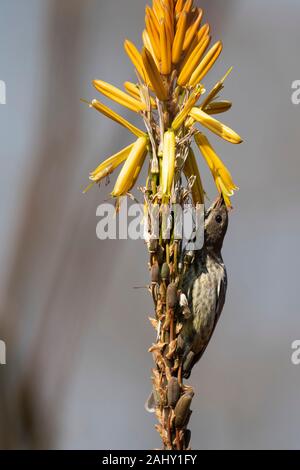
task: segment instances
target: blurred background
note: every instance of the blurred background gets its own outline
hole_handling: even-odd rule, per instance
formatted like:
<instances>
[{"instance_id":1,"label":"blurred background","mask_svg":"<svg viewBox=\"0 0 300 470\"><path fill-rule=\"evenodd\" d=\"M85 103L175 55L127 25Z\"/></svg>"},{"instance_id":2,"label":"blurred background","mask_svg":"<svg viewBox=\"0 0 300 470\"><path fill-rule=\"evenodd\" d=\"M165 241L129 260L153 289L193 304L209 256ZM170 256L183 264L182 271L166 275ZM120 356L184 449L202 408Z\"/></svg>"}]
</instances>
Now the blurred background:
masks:
<instances>
[{"instance_id":1,"label":"blurred background","mask_svg":"<svg viewBox=\"0 0 300 470\"><path fill-rule=\"evenodd\" d=\"M161 445L154 428L155 419L144 411L144 403L150 389L151 356L146 352L155 337L147 318L152 312L152 301L145 290L133 290L133 286L148 284L147 255L144 243L130 241L100 242L96 237L96 207L108 197L110 187L95 188L83 197L81 190L87 185L89 171L103 159L131 142L128 133L83 105L79 99L97 97L90 80L100 78L120 86L126 80L134 80L134 73L121 45L126 37L140 45L145 3L141 0L0 0L0 77L7 85L7 104L0 106L1 161L0 186L0 338L7 343L7 366L0 366L0 445L2 449L32 448L85 449L152 449ZM236 196L224 252L229 275L228 298L221 321L205 356L194 372L191 382L197 391L191 428L194 449L299 449L300 405L300 368L291 364L291 343L300 337L298 285L299 193L299 126L300 108L291 103L291 83L300 78L298 58L300 2L295 0L204 0L197 3L205 9L205 21L210 21L215 40L222 38L225 47L222 57L205 82L208 87L217 81L232 64L234 68L222 96L233 101L234 107L224 120L244 137L245 143L237 148L212 138L214 145L230 168L241 190ZM208 173L204 169L204 177L211 199L216 195Z\"/></svg>"}]
</instances>

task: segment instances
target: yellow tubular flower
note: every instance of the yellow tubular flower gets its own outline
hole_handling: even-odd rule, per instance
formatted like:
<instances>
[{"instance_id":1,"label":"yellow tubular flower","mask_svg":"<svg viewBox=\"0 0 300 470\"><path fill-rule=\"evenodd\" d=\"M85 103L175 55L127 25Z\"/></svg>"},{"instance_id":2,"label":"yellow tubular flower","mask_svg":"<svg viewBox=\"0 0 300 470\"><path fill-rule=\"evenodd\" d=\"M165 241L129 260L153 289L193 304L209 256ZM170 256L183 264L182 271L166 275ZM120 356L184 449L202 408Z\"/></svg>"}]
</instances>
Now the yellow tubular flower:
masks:
<instances>
[{"instance_id":1,"label":"yellow tubular flower","mask_svg":"<svg viewBox=\"0 0 300 470\"><path fill-rule=\"evenodd\" d=\"M211 49L204 58L198 66L192 75L189 82L189 86L193 87L200 82L201 82L202 78L208 73L213 66L220 55L222 51L223 47L222 42L218 41Z\"/></svg>"},{"instance_id":2,"label":"yellow tubular flower","mask_svg":"<svg viewBox=\"0 0 300 470\"><path fill-rule=\"evenodd\" d=\"M162 174L162 188L163 196L170 197L175 173L175 147L176 149L175 140L175 134L173 130L168 130L170 131L165 132L164 137L163 151Z\"/></svg>"},{"instance_id":3,"label":"yellow tubular flower","mask_svg":"<svg viewBox=\"0 0 300 470\"><path fill-rule=\"evenodd\" d=\"M195 120L191 117L190 117L186 120L185 125L185 126L188 130L189 129L195 124Z\"/></svg>"},{"instance_id":4,"label":"yellow tubular flower","mask_svg":"<svg viewBox=\"0 0 300 470\"><path fill-rule=\"evenodd\" d=\"M198 44L203 38L203 37L209 35L210 31L210 25L207 23L203 25L198 32L196 37L197 37Z\"/></svg>"},{"instance_id":5,"label":"yellow tubular flower","mask_svg":"<svg viewBox=\"0 0 300 470\"><path fill-rule=\"evenodd\" d=\"M167 36L169 41L170 49L174 39L174 23L173 6L172 6L165 4L164 5L164 19L166 23Z\"/></svg>"},{"instance_id":6,"label":"yellow tubular flower","mask_svg":"<svg viewBox=\"0 0 300 470\"><path fill-rule=\"evenodd\" d=\"M182 12L184 5L185 0L177 0L175 10L176 14L178 15Z\"/></svg>"},{"instance_id":7,"label":"yellow tubular flower","mask_svg":"<svg viewBox=\"0 0 300 470\"><path fill-rule=\"evenodd\" d=\"M200 97L204 92L205 91L202 85L198 85L193 91L183 108L173 121L172 126L173 130L178 130L179 128L183 123L193 107L194 107L196 103Z\"/></svg>"},{"instance_id":8,"label":"yellow tubular flower","mask_svg":"<svg viewBox=\"0 0 300 470\"><path fill-rule=\"evenodd\" d=\"M181 86L185 86L191 77L193 73L195 73L196 68L199 63L209 44L211 39L210 36L205 36L195 49L191 55L189 59L185 64L179 76L178 80L178 84Z\"/></svg>"},{"instance_id":9,"label":"yellow tubular flower","mask_svg":"<svg viewBox=\"0 0 300 470\"><path fill-rule=\"evenodd\" d=\"M228 195L232 196L234 192L238 190L238 187L234 183L231 175L229 171L214 150L209 141L205 135L198 132L195 136L195 140L200 150L207 162L210 168L218 172L219 176L222 178L224 186L227 188Z\"/></svg>"},{"instance_id":10,"label":"yellow tubular flower","mask_svg":"<svg viewBox=\"0 0 300 470\"><path fill-rule=\"evenodd\" d=\"M211 115L220 114L226 112L231 109L232 105L233 104L229 101L221 101L217 102L212 102L205 107L204 110L207 114Z\"/></svg>"},{"instance_id":11,"label":"yellow tubular flower","mask_svg":"<svg viewBox=\"0 0 300 470\"><path fill-rule=\"evenodd\" d=\"M227 141L234 144L238 144L242 143L241 137L234 131L225 125L215 119L200 109L198 108L192 108L190 115L193 119L201 124L215 134Z\"/></svg>"},{"instance_id":12,"label":"yellow tubular flower","mask_svg":"<svg viewBox=\"0 0 300 470\"><path fill-rule=\"evenodd\" d=\"M160 41L159 34L156 30L153 23L148 15L146 15L145 20L146 28L151 44L155 57L159 62L161 58L160 53Z\"/></svg>"},{"instance_id":13,"label":"yellow tubular flower","mask_svg":"<svg viewBox=\"0 0 300 470\"><path fill-rule=\"evenodd\" d=\"M195 35L187 51L186 50L180 64L179 71L181 71L184 66L191 56L197 46L198 46L199 42L197 36L198 35Z\"/></svg>"},{"instance_id":14,"label":"yellow tubular flower","mask_svg":"<svg viewBox=\"0 0 300 470\"><path fill-rule=\"evenodd\" d=\"M156 15L155 14L153 10L153 9L148 6L146 6L146 15L148 15L151 20L152 24L153 27L154 25L157 34L159 34L159 22Z\"/></svg>"},{"instance_id":15,"label":"yellow tubular flower","mask_svg":"<svg viewBox=\"0 0 300 470\"><path fill-rule=\"evenodd\" d=\"M141 55L133 43L128 40L127 39L124 43L124 48L126 52L136 69L140 76L144 81L145 83L149 83L149 80L145 71Z\"/></svg>"},{"instance_id":16,"label":"yellow tubular flower","mask_svg":"<svg viewBox=\"0 0 300 470\"><path fill-rule=\"evenodd\" d=\"M157 67L158 69L159 67L159 62L156 56L147 30L144 30L142 36L144 46L150 53Z\"/></svg>"},{"instance_id":17,"label":"yellow tubular flower","mask_svg":"<svg viewBox=\"0 0 300 470\"><path fill-rule=\"evenodd\" d=\"M113 197L120 197L127 194L132 188L135 183L143 165L147 153L148 137L141 137L134 144L120 173L113 191L112 194Z\"/></svg>"},{"instance_id":18,"label":"yellow tubular flower","mask_svg":"<svg viewBox=\"0 0 300 470\"><path fill-rule=\"evenodd\" d=\"M191 59L193 54L194 54L196 49L199 45L201 43L203 44L204 40L208 37L209 37L210 27L207 23L201 27L201 28L198 33L194 36L193 40L189 48L185 53L184 60L183 58L182 63L180 67L180 72L184 68L187 62Z\"/></svg>"},{"instance_id":19,"label":"yellow tubular flower","mask_svg":"<svg viewBox=\"0 0 300 470\"><path fill-rule=\"evenodd\" d=\"M172 61L175 65L179 63L180 61L183 48L184 40L186 32L188 15L186 11L183 11L180 15L180 17L177 26L176 34L174 40L172 52Z\"/></svg>"},{"instance_id":20,"label":"yellow tubular flower","mask_svg":"<svg viewBox=\"0 0 300 470\"><path fill-rule=\"evenodd\" d=\"M236 132L218 120L218 115L227 111L232 107L232 103L219 98L226 79L232 68L224 76L207 94L202 83L204 78L212 68L222 52L223 45L220 40L212 46L210 28L209 24L202 25L203 12L193 0L152 0L151 5L145 7L145 28L142 34L143 47L141 51L129 40L125 40L124 49L134 67L137 76L136 83L124 82L123 91L101 80L93 80L93 86L104 96L139 114L143 120L146 131L144 132L107 106L96 99L87 104L136 135L137 141L101 163L90 175L91 186L111 174L119 165L124 164L111 195L116 198L126 195L135 186L149 150L148 167L148 181L145 190L146 205L152 203L159 204L170 203L177 185L177 177L186 176L190 183L188 189L194 204L204 204L205 195L195 155L190 147L193 136L213 176L217 189L223 196L227 206L231 206L230 199L236 189L230 173L211 146L208 140L196 127L205 132L206 129L232 144L239 144L243 141ZM181 145L188 146L188 156L182 169L177 168L179 150ZM183 183L182 189L188 185Z\"/></svg>"},{"instance_id":21,"label":"yellow tubular flower","mask_svg":"<svg viewBox=\"0 0 300 470\"><path fill-rule=\"evenodd\" d=\"M135 99L125 93L117 88L103 81L99 80L93 80L93 84L96 89L105 96L113 100L127 108L135 112L140 112L146 109L146 106L142 102Z\"/></svg>"},{"instance_id":22,"label":"yellow tubular flower","mask_svg":"<svg viewBox=\"0 0 300 470\"><path fill-rule=\"evenodd\" d=\"M122 163L127 159L134 145L133 143L116 154L112 156L100 164L94 171L90 173L90 180L98 183L99 182L110 174Z\"/></svg>"},{"instance_id":23,"label":"yellow tubular flower","mask_svg":"<svg viewBox=\"0 0 300 470\"><path fill-rule=\"evenodd\" d=\"M130 95L138 100L141 100L140 90L138 86L138 85L128 81L124 83L124 87L125 89ZM151 107L155 109L157 107L155 99L152 97L150 97L150 99Z\"/></svg>"},{"instance_id":24,"label":"yellow tubular flower","mask_svg":"<svg viewBox=\"0 0 300 470\"><path fill-rule=\"evenodd\" d=\"M224 186L220 177L216 177L215 184L216 182L216 186L220 194L222 194L224 200L227 207L230 209L232 208L231 200L230 197L232 196L228 196L227 193L226 189Z\"/></svg>"},{"instance_id":25,"label":"yellow tubular flower","mask_svg":"<svg viewBox=\"0 0 300 470\"><path fill-rule=\"evenodd\" d=\"M137 99L140 99L140 91L138 85L135 84L131 82L127 81L124 83L124 87L127 92L133 97Z\"/></svg>"},{"instance_id":26,"label":"yellow tubular flower","mask_svg":"<svg viewBox=\"0 0 300 470\"><path fill-rule=\"evenodd\" d=\"M210 92L204 101L201 107L204 109L207 105L211 103L212 101L219 93L224 87L224 83L226 79L232 71L233 69L233 67L231 67L226 73L224 77L218 82L216 84Z\"/></svg>"},{"instance_id":27,"label":"yellow tubular flower","mask_svg":"<svg viewBox=\"0 0 300 470\"><path fill-rule=\"evenodd\" d=\"M198 11L198 15L195 21L188 29L186 33L186 34L183 47L183 51L187 51L191 44L196 34L201 23L201 22L203 15L203 10L199 8Z\"/></svg>"},{"instance_id":28,"label":"yellow tubular flower","mask_svg":"<svg viewBox=\"0 0 300 470\"><path fill-rule=\"evenodd\" d=\"M91 103L91 107L92 107L107 117L118 123L130 131L135 135L138 137L142 137L146 135L145 133L136 127L118 114L109 108L107 107L97 100L93 100Z\"/></svg>"},{"instance_id":29,"label":"yellow tubular flower","mask_svg":"<svg viewBox=\"0 0 300 470\"><path fill-rule=\"evenodd\" d=\"M161 73L164 75L169 75L171 72L171 66L172 68L171 59L171 45L169 41L168 42L166 24L164 20L163 19L160 23L160 39L161 61Z\"/></svg>"},{"instance_id":30,"label":"yellow tubular flower","mask_svg":"<svg viewBox=\"0 0 300 470\"><path fill-rule=\"evenodd\" d=\"M146 150L143 156L137 166L134 173L132 182L130 188L127 190L129 191L134 187L138 179L144 164L147 154L147 150Z\"/></svg>"},{"instance_id":31,"label":"yellow tubular flower","mask_svg":"<svg viewBox=\"0 0 300 470\"><path fill-rule=\"evenodd\" d=\"M170 54L170 59L171 65L172 63L172 46L174 39L174 28L170 29L170 28L167 23L166 26L166 32L167 38ZM172 65L171 66L172 69Z\"/></svg>"},{"instance_id":32,"label":"yellow tubular flower","mask_svg":"<svg viewBox=\"0 0 300 470\"><path fill-rule=\"evenodd\" d=\"M204 191L202 182L198 166L195 155L191 147L189 153L184 166L184 173L187 179L190 179L191 177L195 177L195 181L192 188L192 193L193 201L195 205L200 204L204 204Z\"/></svg>"},{"instance_id":33,"label":"yellow tubular flower","mask_svg":"<svg viewBox=\"0 0 300 470\"><path fill-rule=\"evenodd\" d=\"M229 171L215 152L212 147L207 138L201 133L197 133L195 136L195 140L200 150L210 169L214 179L217 187L219 191L223 196L226 201L227 205L231 206L229 198L234 195L234 191L238 190L238 187L234 183L231 175Z\"/></svg>"},{"instance_id":34,"label":"yellow tubular flower","mask_svg":"<svg viewBox=\"0 0 300 470\"><path fill-rule=\"evenodd\" d=\"M160 21L163 17L163 11L162 6L160 0L153 0L153 10L155 14L158 21Z\"/></svg>"},{"instance_id":35,"label":"yellow tubular flower","mask_svg":"<svg viewBox=\"0 0 300 470\"><path fill-rule=\"evenodd\" d=\"M145 48L144 48L142 53L142 57L144 65L148 75L153 88L159 100L164 101L168 100L168 95L160 74L158 70L150 52Z\"/></svg>"},{"instance_id":36,"label":"yellow tubular flower","mask_svg":"<svg viewBox=\"0 0 300 470\"><path fill-rule=\"evenodd\" d=\"M187 12L185 13L190 13L191 9L193 5L193 0L186 0L185 4L184 5L183 11Z\"/></svg>"}]
</instances>

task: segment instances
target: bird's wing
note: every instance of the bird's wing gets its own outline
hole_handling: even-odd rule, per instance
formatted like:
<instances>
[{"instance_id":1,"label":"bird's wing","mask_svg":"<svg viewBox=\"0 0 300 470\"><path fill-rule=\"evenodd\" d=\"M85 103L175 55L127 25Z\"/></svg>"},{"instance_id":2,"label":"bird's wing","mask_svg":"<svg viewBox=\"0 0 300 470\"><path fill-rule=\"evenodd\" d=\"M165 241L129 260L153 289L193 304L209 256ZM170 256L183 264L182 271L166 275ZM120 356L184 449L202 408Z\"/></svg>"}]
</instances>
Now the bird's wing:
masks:
<instances>
[{"instance_id":1,"label":"bird's wing","mask_svg":"<svg viewBox=\"0 0 300 470\"><path fill-rule=\"evenodd\" d=\"M224 276L221 277L218 284L218 299L216 309L216 316L214 329L215 329L223 309L225 303L226 297L227 287L228 283L226 267L224 266L223 265L224 271Z\"/></svg>"},{"instance_id":2,"label":"bird's wing","mask_svg":"<svg viewBox=\"0 0 300 470\"><path fill-rule=\"evenodd\" d=\"M227 287L227 274L225 266L224 269L224 276L220 277L217 287L217 291L216 293L217 297L217 301L215 306L216 312L214 319L214 324L212 328L207 341L203 345L200 351L196 353L187 370L184 371L184 377L189 378L192 370L194 366L201 358L205 352L213 335L220 317L225 303Z\"/></svg>"}]
</instances>

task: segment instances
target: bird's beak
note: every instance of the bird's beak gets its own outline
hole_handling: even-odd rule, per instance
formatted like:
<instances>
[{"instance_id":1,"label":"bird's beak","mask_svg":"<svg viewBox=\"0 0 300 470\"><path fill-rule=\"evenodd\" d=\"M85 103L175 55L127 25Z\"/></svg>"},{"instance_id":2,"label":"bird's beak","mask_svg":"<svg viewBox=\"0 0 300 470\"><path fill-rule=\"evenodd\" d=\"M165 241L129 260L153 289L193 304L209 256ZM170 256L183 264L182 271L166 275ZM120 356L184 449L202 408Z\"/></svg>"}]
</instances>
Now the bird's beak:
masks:
<instances>
[{"instance_id":1,"label":"bird's beak","mask_svg":"<svg viewBox=\"0 0 300 470\"><path fill-rule=\"evenodd\" d=\"M223 195L220 195L213 203L210 208L206 211L206 219L213 210L221 208L222 206L226 207L226 204L224 200Z\"/></svg>"}]
</instances>

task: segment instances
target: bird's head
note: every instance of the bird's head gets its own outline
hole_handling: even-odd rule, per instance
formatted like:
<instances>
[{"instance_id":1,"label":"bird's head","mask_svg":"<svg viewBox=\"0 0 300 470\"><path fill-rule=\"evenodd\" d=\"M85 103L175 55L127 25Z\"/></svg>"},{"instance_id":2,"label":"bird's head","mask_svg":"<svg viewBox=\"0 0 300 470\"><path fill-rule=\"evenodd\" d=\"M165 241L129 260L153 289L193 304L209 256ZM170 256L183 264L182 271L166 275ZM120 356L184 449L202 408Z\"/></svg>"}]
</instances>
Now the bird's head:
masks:
<instances>
[{"instance_id":1,"label":"bird's head","mask_svg":"<svg viewBox=\"0 0 300 470\"><path fill-rule=\"evenodd\" d=\"M213 250L217 252L222 250L223 243L224 239L227 231L229 219L228 214L228 210L226 206L225 201L221 195L208 210L205 215L205 248Z\"/></svg>"}]
</instances>

